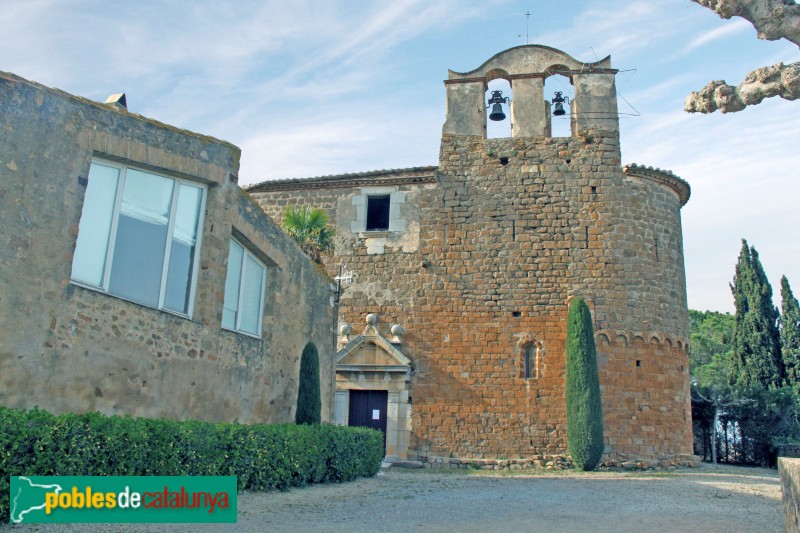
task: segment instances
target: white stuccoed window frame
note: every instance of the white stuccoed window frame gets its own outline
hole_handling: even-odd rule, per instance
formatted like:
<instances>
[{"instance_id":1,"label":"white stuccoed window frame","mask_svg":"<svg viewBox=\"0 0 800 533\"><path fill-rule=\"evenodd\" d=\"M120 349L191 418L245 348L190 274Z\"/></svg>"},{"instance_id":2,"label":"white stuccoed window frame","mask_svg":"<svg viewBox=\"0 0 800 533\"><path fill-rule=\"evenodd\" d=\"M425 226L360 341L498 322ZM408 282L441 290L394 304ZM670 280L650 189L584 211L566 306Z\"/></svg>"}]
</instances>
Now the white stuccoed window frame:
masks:
<instances>
[{"instance_id":1,"label":"white stuccoed window frame","mask_svg":"<svg viewBox=\"0 0 800 533\"><path fill-rule=\"evenodd\" d=\"M396 186L384 186L382 187L362 187L357 195L352 198L352 204L355 208L355 218L351 223L351 232L357 234L365 233L368 234L402 232L406 230L406 221L400 217L400 206L405 203L407 193L398 191ZM389 227L388 230L378 231L369 231L366 229L367 219L367 206L370 196L385 196L390 195Z\"/></svg>"}]
</instances>

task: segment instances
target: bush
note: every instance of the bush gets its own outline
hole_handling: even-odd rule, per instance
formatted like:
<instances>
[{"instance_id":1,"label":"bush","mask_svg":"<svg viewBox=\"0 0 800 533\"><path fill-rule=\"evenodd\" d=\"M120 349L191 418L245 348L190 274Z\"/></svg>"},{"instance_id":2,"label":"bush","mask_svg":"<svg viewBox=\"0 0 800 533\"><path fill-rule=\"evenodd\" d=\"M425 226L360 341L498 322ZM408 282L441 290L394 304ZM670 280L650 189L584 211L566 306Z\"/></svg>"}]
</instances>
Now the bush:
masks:
<instances>
[{"instance_id":1,"label":"bush","mask_svg":"<svg viewBox=\"0 0 800 533\"><path fill-rule=\"evenodd\" d=\"M577 297L570 302L567 321L566 369L566 395L567 441L570 454L575 465L582 470L593 470L599 462L604 448L602 411L597 364L596 349L590 312L585 302Z\"/></svg>"},{"instance_id":2,"label":"bush","mask_svg":"<svg viewBox=\"0 0 800 533\"><path fill-rule=\"evenodd\" d=\"M9 521L9 477L18 475L39 476L74 475L96 476L117 475L135 476L158 475L185 475L236 476L239 490L261 490L282 489L320 482L342 482L376 474L379 470L384 450L382 433L370 429L327 425L272 425L160 420L101 415L97 413L54 415L38 409L23 411L0 407L0 511L0 524Z\"/></svg>"},{"instance_id":3,"label":"bush","mask_svg":"<svg viewBox=\"0 0 800 533\"><path fill-rule=\"evenodd\" d=\"M297 424L320 424L321 420L321 407L319 365L318 352L316 346L310 341L304 348L302 353L300 367L298 396L296 414L295 420Z\"/></svg>"}]
</instances>

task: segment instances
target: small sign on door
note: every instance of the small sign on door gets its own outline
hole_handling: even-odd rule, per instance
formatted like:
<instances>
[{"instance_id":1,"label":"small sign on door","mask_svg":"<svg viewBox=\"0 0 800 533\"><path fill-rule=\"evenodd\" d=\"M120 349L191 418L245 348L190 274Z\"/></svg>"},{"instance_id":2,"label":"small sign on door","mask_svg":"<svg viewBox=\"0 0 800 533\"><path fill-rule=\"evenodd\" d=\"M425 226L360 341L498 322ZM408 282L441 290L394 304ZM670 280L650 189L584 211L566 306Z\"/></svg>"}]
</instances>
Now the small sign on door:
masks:
<instances>
[{"instance_id":1,"label":"small sign on door","mask_svg":"<svg viewBox=\"0 0 800 533\"><path fill-rule=\"evenodd\" d=\"M380 410L372 410L372 420L380 420Z\"/></svg>"}]
</instances>

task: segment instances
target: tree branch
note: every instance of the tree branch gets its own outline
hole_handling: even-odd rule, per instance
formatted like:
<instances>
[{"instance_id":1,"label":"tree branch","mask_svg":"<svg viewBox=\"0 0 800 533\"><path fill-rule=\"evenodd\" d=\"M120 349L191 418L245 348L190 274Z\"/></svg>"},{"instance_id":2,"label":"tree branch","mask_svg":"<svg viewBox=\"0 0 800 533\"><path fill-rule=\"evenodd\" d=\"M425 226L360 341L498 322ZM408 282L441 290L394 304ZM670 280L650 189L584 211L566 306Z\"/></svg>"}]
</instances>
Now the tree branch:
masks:
<instances>
[{"instance_id":1,"label":"tree branch","mask_svg":"<svg viewBox=\"0 0 800 533\"><path fill-rule=\"evenodd\" d=\"M737 15L751 22L757 31L759 39L774 40L785 38L800 47L800 5L796 4L794 0L692 0L692 1L712 10L725 20Z\"/></svg>"},{"instance_id":2,"label":"tree branch","mask_svg":"<svg viewBox=\"0 0 800 533\"><path fill-rule=\"evenodd\" d=\"M737 86L728 85L725 81L713 81L700 91L693 92L686 98L684 110L691 113L711 113L718 110L723 113L740 111L748 106L758 104L766 98L778 96L787 100L794 100L800 98L800 62L785 65L781 63L772 66L759 68L749 73L741 85Z\"/></svg>"},{"instance_id":3,"label":"tree branch","mask_svg":"<svg viewBox=\"0 0 800 533\"><path fill-rule=\"evenodd\" d=\"M729 85L724 81L712 81L702 90L691 93L686 99L684 109L688 112L711 113L718 110L723 113L740 111L748 106L758 104L765 98L779 96L787 100L794 100L800 97L800 62L787 65L781 64L757 69L748 74L742 84L737 87ZM717 13L723 20L737 16L749 21L756 28L758 39L777 40L784 38L800 47L800 5L793 0L691 0Z\"/></svg>"}]
</instances>

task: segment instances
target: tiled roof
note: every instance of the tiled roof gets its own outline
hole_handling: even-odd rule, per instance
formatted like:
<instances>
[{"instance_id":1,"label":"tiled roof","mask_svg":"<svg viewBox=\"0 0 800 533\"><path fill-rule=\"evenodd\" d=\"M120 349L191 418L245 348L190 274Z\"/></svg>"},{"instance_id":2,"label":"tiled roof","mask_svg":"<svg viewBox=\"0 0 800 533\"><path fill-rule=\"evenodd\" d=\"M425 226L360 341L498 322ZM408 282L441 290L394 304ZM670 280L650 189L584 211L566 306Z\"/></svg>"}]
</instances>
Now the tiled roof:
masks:
<instances>
[{"instance_id":1,"label":"tiled roof","mask_svg":"<svg viewBox=\"0 0 800 533\"><path fill-rule=\"evenodd\" d=\"M670 171L643 165L633 163L623 166L623 172L627 175L649 178L664 184L673 189L678 195L682 206L686 204L690 198L691 192L690 184Z\"/></svg>"},{"instance_id":2,"label":"tiled roof","mask_svg":"<svg viewBox=\"0 0 800 533\"><path fill-rule=\"evenodd\" d=\"M297 178L265 181L244 187L249 192L293 189L343 187L373 185L384 185L414 183L431 183L435 181L435 176L438 166L426 166L401 169L391 169L304 178Z\"/></svg>"}]
</instances>

